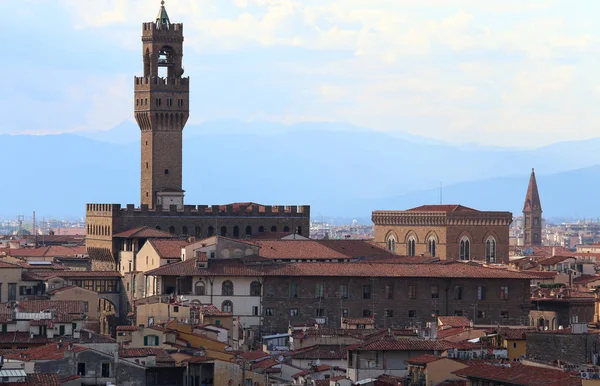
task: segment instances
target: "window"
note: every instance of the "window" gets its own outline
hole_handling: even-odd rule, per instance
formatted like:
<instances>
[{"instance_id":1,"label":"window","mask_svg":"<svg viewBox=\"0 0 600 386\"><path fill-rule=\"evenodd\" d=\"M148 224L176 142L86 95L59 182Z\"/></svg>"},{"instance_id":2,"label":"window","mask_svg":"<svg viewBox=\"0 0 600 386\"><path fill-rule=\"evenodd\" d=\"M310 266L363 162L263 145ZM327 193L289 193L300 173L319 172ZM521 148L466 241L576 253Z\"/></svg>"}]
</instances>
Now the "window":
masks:
<instances>
[{"instance_id":1,"label":"window","mask_svg":"<svg viewBox=\"0 0 600 386\"><path fill-rule=\"evenodd\" d=\"M387 309L385 310L384 311L384 316L387 317L393 317L393 310L391 309Z\"/></svg>"},{"instance_id":2,"label":"window","mask_svg":"<svg viewBox=\"0 0 600 386\"><path fill-rule=\"evenodd\" d=\"M324 297L325 285L321 283L317 283L315 289L315 297L318 298L322 298Z\"/></svg>"},{"instance_id":3,"label":"window","mask_svg":"<svg viewBox=\"0 0 600 386\"><path fill-rule=\"evenodd\" d=\"M148 336L144 336L144 346L158 346L159 344L159 337L155 335L146 335Z\"/></svg>"},{"instance_id":4,"label":"window","mask_svg":"<svg viewBox=\"0 0 600 386\"><path fill-rule=\"evenodd\" d=\"M195 236L200 237L201 235L201 227L197 226L195 228Z\"/></svg>"},{"instance_id":5,"label":"window","mask_svg":"<svg viewBox=\"0 0 600 386\"><path fill-rule=\"evenodd\" d=\"M478 311L477 313L477 317L478 319L482 319L486 318L486 312L484 311Z\"/></svg>"},{"instance_id":6,"label":"window","mask_svg":"<svg viewBox=\"0 0 600 386\"><path fill-rule=\"evenodd\" d=\"M416 310L408 310L408 317L411 318L415 318L416 316Z\"/></svg>"},{"instance_id":7,"label":"window","mask_svg":"<svg viewBox=\"0 0 600 386\"><path fill-rule=\"evenodd\" d=\"M348 309L342 309L342 317L348 317Z\"/></svg>"},{"instance_id":8,"label":"window","mask_svg":"<svg viewBox=\"0 0 600 386\"><path fill-rule=\"evenodd\" d=\"M247 226L245 230L245 235L246 237L250 237L252 234L252 228L251 226Z\"/></svg>"},{"instance_id":9,"label":"window","mask_svg":"<svg viewBox=\"0 0 600 386\"><path fill-rule=\"evenodd\" d=\"M416 254L416 239L414 235L412 235L408 238L407 243L407 256L415 256Z\"/></svg>"},{"instance_id":10,"label":"window","mask_svg":"<svg viewBox=\"0 0 600 386\"><path fill-rule=\"evenodd\" d=\"M264 226L259 226L258 231L260 232L258 233L263 233L265 230Z\"/></svg>"},{"instance_id":11,"label":"window","mask_svg":"<svg viewBox=\"0 0 600 386\"><path fill-rule=\"evenodd\" d=\"M234 289L233 284L231 281L227 280L222 283L222 296L233 296L234 294Z\"/></svg>"},{"instance_id":12,"label":"window","mask_svg":"<svg viewBox=\"0 0 600 386\"><path fill-rule=\"evenodd\" d=\"M477 289L477 299L480 300L485 300L486 298L486 286L478 286Z\"/></svg>"},{"instance_id":13,"label":"window","mask_svg":"<svg viewBox=\"0 0 600 386\"><path fill-rule=\"evenodd\" d=\"M182 229L182 235L186 235L187 237L188 233L188 228L187 226L183 226Z\"/></svg>"},{"instance_id":14,"label":"window","mask_svg":"<svg viewBox=\"0 0 600 386\"><path fill-rule=\"evenodd\" d=\"M8 286L8 301L16 301L17 289L17 284L15 283L9 283Z\"/></svg>"},{"instance_id":15,"label":"window","mask_svg":"<svg viewBox=\"0 0 600 386\"><path fill-rule=\"evenodd\" d=\"M348 285L344 284L341 284L339 288L340 298L345 299L349 298L348 297Z\"/></svg>"},{"instance_id":16,"label":"window","mask_svg":"<svg viewBox=\"0 0 600 386\"><path fill-rule=\"evenodd\" d=\"M324 317L325 313L323 308L318 308L314 311L316 311L315 314L316 317Z\"/></svg>"},{"instance_id":17,"label":"window","mask_svg":"<svg viewBox=\"0 0 600 386\"><path fill-rule=\"evenodd\" d=\"M434 236L430 236L430 237L428 240L427 246L427 250L432 258L436 256L436 240Z\"/></svg>"},{"instance_id":18,"label":"window","mask_svg":"<svg viewBox=\"0 0 600 386\"><path fill-rule=\"evenodd\" d=\"M266 284L266 297L270 298L274 297L274 288L272 284L268 284L267 286Z\"/></svg>"},{"instance_id":19,"label":"window","mask_svg":"<svg viewBox=\"0 0 600 386\"><path fill-rule=\"evenodd\" d=\"M539 225L539 219L538 217L534 217L533 220L533 224L535 225Z\"/></svg>"},{"instance_id":20,"label":"window","mask_svg":"<svg viewBox=\"0 0 600 386\"><path fill-rule=\"evenodd\" d=\"M395 252L396 248L396 241L394 237L395 236L389 236L387 240L387 247L389 251L394 252Z\"/></svg>"},{"instance_id":21,"label":"window","mask_svg":"<svg viewBox=\"0 0 600 386\"><path fill-rule=\"evenodd\" d=\"M365 317L371 317L372 313L371 314L371 310L367 309L364 309L362 312L362 316Z\"/></svg>"},{"instance_id":22,"label":"window","mask_svg":"<svg viewBox=\"0 0 600 386\"><path fill-rule=\"evenodd\" d=\"M431 297L433 299L439 299L439 286L435 285L434 285L430 287Z\"/></svg>"},{"instance_id":23,"label":"window","mask_svg":"<svg viewBox=\"0 0 600 386\"><path fill-rule=\"evenodd\" d=\"M253 306L252 309L252 315L254 316L258 316L259 312L259 307L257 306Z\"/></svg>"},{"instance_id":24,"label":"window","mask_svg":"<svg viewBox=\"0 0 600 386\"><path fill-rule=\"evenodd\" d=\"M102 363L101 368L101 376L104 378L109 378L110 376L110 363Z\"/></svg>"},{"instance_id":25,"label":"window","mask_svg":"<svg viewBox=\"0 0 600 386\"><path fill-rule=\"evenodd\" d=\"M461 310L455 310L454 312L454 316L463 316L463 311Z\"/></svg>"},{"instance_id":26,"label":"window","mask_svg":"<svg viewBox=\"0 0 600 386\"><path fill-rule=\"evenodd\" d=\"M455 300L462 300L463 298L463 286L455 286L454 289L454 296Z\"/></svg>"},{"instance_id":27,"label":"window","mask_svg":"<svg viewBox=\"0 0 600 386\"><path fill-rule=\"evenodd\" d=\"M290 309L289 310L289 316L293 317L298 316L298 309L296 308L292 308Z\"/></svg>"},{"instance_id":28,"label":"window","mask_svg":"<svg viewBox=\"0 0 600 386\"><path fill-rule=\"evenodd\" d=\"M509 298L508 286L502 286L500 292L500 299L503 300L508 300Z\"/></svg>"},{"instance_id":29,"label":"window","mask_svg":"<svg viewBox=\"0 0 600 386\"><path fill-rule=\"evenodd\" d=\"M214 235L214 227L210 226L208 227L207 236L210 237Z\"/></svg>"},{"instance_id":30,"label":"window","mask_svg":"<svg viewBox=\"0 0 600 386\"><path fill-rule=\"evenodd\" d=\"M261 291L262 287L261 283L257 281L253 281L250 286L250 296L261 296Z\"/></svg>"},{"instance_id":31,"label":"window","mask_svg":"<svg viewBox=\"0 0 600 386\"><path fill-rule=\"evenodd\" d=\"M277 226L272 226L271 228L271 232L277 232L277 228L278 230Z\"/></svg>"},{"instance_id":32,"label":"window","mask_svg":"<svg viewBox=\"0 0 600 386\"><path fill-rule=\"evenodd\" d=\"M167 169L165 169L164 172L165 175L168 175L169 174L169 170Z\"/></svg>"},{"instance_id":33,"label":"window","mask_svg":"<svg viewBox=\"0 0 600 386\"><path fill-rule=\"evenodd\" d=\"M77 375L81 376L85 376L86 374L85 363L78 363L77 366Z\"/></svg>"},{"instance_id":34,"label":"window","mask_svg":"<svg viewBox=\"0 0 600 386\"><path fill-rule=\"evenodd\" d=\"M459 256L460 260L469 260L470 258L470 242L469 237L465 236L461 239L460 244L460 252Z\"/></svg>"},{"instance_id":35,"label":"window","mask_svg":"<svg viewBox=\"0 0 600 386\"><path fill-rule=\"evenodd\" d=\"M371 285L363 285L363 299L371 299Z\"/></svg>"},{"instance_id":36,"label":"window","mask_svg":"<svg viewBox=\"0 0 600 386\"><path fill-rule=\"evenodd\" d=\"M508 311L501 311L500 313L500 317L503 319L507 319L509 318Z\"/></svg>"},{"instance_id":37,"label":"window","mask_svg":"<svg viewBox=\"0 0 600 386\"><path fill-rule=\"evenodd\" d=\"M173 309L174 309L174 313L178 313L179 311L179 306L174 306Z\"/></svg>"},{"instance_id":38,"label":"window","mask_svg":"<svg viewBox=\"0 0 600 386\"><path fill-rule=\"evenodd\" d=\"M385 298L388 299L393 299L393 286L391 285L386 285L385 288Z\"/></svg>"},{"instance_id":39,"label":"window","mask_svg":"<svg viewBox=\"0 0 600 386\"><path fill-rule=\"evenodd\" d=\"M238 238L239 238L240 235L239 228L238 226L234 226L233 231L233 237Z\"/></svg>"},{"instance_id":40,"label":"window","mask_svg":"<svg viewBox=\"0 0 600 386\"><path fill-rule=\"evenodd\" d=\"M513 348L517 349L515 348L517 348L517 344L515 341L513 344Z\"/></svg>"},{"instance_id":41,"label":"window","mask_svg":"<svg viewBox=\"0 0 600 386\"><path fill-rule=\"evenodd\" d=\"M357 327L357 329L364 329L366 328L365 324L358 324Z\"/></svg>"},{"instance_id":42,"label":"window","mask_svg":"<svg viewBox=\"0 0 600 386\"><path fill-rule=\"evenodd\" d=\"M289 226L284 226L283 231L284 232L290 232L290 230Z\"/></svg>"},{"instance_id":43,"label":"window","mask_svg":"<svg viewBox=\"0 0 600 386\"><path fill-rule=\"evenodd\" d=\"M222 226L220 230L220 235L223 236L227 236L227 228L226 226Z\"/></svg>"},{"instance_id":44,"label":"window","mask_svg":"<svg viewBox=\"0 0 600 386\"><path fill-rule=\"evenodd\" d=\"M486 262L490 264L495 263L496 263L496 240L492 237L490 235L486 241Z\"/></svg>"},{"instance_id":45,"label":"window","mask_svg":"<svg viewBox=\"0 0 600 386\"><path fill-rule=\"evenodd\" d=\"M203 296L206 294L205 289L206 289L205 285L202 281L198 281L195 285L195 295L198 296Z\"/></svg>"},{"instance_id":46,"label":"window","mask_svg":"<svg viewBox=\"0 0 600 386\"><path fill-rule=\"evenodd\" d=\"M409 300L415 300L416 298L416 286L412 285L408 287L408 294Z\"/></svg>"},{"instance_id":47,"label":"window","mask_svg":"<svg viewBox=\"0 0 600 386\"><path fill-rule=\"evenodd\" d=\"M169 233L174 234L175 234L175 227L173 226L169 226Z\"/></svg>"},{"instance_id":48,"label":"window","mask_svg":"<svg viewBox=\"0 0 600 386\"><path fill-rule=\"evenodd\" d=\"M222 303L222 311L225 312L233 313L233 305L231 301L227 300Z\"/></svg>"},{"instance_id":49,"label":"window","mask_svg":"<svg viewBox=\"0 0 600 386\"><path fill-rule=\"evenodd\" d=\"M290 283L290 298L298 298L299 294L299 285L296 283Z\"/></svg>"},{"instance_id":50,"label":"window","mask_svg":"<svg viewBox=\"0 0 600 386\"><path fill-rule=\"evenodd\" d=\"M264 309L265 311L265 316L273 316L274 314L274 309L272 308L266 308Z\"/></svg>"}]
</instances>

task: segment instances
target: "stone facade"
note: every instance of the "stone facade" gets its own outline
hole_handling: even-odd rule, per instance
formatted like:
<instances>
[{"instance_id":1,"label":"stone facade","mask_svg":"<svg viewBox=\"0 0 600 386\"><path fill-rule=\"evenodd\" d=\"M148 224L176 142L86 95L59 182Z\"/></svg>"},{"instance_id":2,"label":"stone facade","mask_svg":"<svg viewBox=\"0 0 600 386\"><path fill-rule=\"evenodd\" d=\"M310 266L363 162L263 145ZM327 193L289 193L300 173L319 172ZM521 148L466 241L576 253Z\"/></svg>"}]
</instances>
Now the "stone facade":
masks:
<instances>
[{"instance_id":1,"label":"stone facade","mask_svg":"<svg viewBox=\"0 0 600 386\"><path fill-rule=\"evenodd\" d=\"M460 279L438 278L350 277L284 277L266 276L264 280L263 305L263 330L267 333L283 331L291 324L307 323L320 319L327 327L339 328L341 316L353 318L374 315L376 328L391 327L403 328L407 326L423 325L427 322L435 321L435 315L462 315L470 317L478 324L495 324L510 325L527 324L530 305L529 280L519 279L492 279L470 278ZM508 287L508 297L501 295L502 287ZM316 296L321 285L323 289L323 297ZM347 298L339 295L346 291L347 287ZM483 290L483 299L479 299ZM365 291L371 293L367 297Z\"/></svg>"},{"instance_id":2,"label":"stone facade","mask_svg":"<svg viewBox=\"0 0 600 386\"><path fill-rule=\"evenodd\" d=\"M527 341L527 358L531 360L543 362L552 363L557 360L578 364L591 363L594 355L600 353L600 334L596 333L589 333L575 334L568 332L563 333L553 332L540 332L536 333L527 333L526 337Z\"/></svg>"},{"instance_id":3,"label":"stone facade","mask_svg":"<svg viewBox=\"0 0 600 386\"><path fill-rule=\"evenodd\" d=\"M480 211L458 205L426 205L404 211L374 211L372 217L375 227L375 241L400 255L411 256L432 256L450 260L472 260L485 261L489 263L508 263L509 245L509 227L512 221L512 214L508 212L498 212Z\"/></svg>"}]
</instances>

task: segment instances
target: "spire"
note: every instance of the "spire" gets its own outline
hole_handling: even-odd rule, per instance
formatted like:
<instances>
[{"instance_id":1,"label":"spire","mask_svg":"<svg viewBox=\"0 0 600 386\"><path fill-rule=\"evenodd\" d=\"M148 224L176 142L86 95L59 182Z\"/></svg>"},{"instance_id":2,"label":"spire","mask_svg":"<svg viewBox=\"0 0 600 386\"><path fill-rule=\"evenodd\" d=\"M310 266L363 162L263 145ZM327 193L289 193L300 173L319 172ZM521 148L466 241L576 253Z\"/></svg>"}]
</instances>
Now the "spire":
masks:
<instances>
[{"instance_id":1,"label":"spire","mask_svg":"<svg viewBox=\"0 0 600 386\"><path fill-rule=\"evenodd\" d=\"M536 179L533 167L532 170L526 195L525 201L523 209L523 212L542 211Z\"/></svg>"},{"instance_id":2,"label":"spire","mask_svg":"<svg viewBox=\"0 0 600 386\"><path fill-rule=\"evenodd\" d=\"M164 0L162 0L161 3L161 7L158 14L156 21L157 28L161 30L164 25L168 29L170 25L170 21L164 5Z\"/></svg>"}]
</instances>

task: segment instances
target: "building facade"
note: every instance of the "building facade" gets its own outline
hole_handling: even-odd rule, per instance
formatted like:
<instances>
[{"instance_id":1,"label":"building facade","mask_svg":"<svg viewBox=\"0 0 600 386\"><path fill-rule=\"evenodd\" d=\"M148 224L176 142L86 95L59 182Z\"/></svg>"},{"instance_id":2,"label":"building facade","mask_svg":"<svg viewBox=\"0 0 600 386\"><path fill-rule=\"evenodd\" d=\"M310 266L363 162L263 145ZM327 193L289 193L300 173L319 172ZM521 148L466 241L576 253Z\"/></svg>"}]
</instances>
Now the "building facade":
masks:
<instances>
[{"instance_id":1,"label":"building facade","mask_svg":"<svg viewBox=\"0 0 600 386\"><path fill-rule=\"evenodd\" d=\"M508 263L509 245L509 227L512 221L512 212L501 212L481 211L458 205L425 205L403 211L374 211L372 217L375 227L375 242L398 254L408 256L428 256L437 257L441 259L466 261L471 260L484 261L488 263Z\"/></svg>"},{"instance_id":2,"label":"building facade","mask_svg":"<svg viewBox=\"0 0 600 386\"><path fill-rule=\"evenodd\" d=\"M136 227L146 226L163 230L175 235L203 238L218 234L238 238L249 237L254 234L265 232L287 232L309 237L310 206L269 206L252 203L239 203L228 205L184 205L184 192L182 188L182 131L189 116L189 78L183 76L182 58L183 46L183 24L171 22L163 5L155 22L143 23L142 34L143 60L143 76L134 78L134 103L135 117L141 131L141 206L129 205L124 208L117 204L86 204L86 245L93 270L116 269L119 264L117 244L114 235Z\"/></svg>"}]
</instances>

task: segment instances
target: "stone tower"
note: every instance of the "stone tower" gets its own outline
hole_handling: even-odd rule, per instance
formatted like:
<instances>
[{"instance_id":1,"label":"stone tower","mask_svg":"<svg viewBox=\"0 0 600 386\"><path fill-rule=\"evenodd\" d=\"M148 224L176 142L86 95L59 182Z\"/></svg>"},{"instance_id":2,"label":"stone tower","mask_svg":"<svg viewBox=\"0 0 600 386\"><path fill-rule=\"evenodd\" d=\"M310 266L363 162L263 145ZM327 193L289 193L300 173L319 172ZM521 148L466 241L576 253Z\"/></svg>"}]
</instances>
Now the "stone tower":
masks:
<instances>
[{"instance_id":1,"label":"stone tower","mask_svg":"<svg viewBox=\"0 0 600 386\"><path fill-rule=\"evenodd\" d=\"M183 46L183 24L171 24L163 0L156 21L144 23L142 32L144 73L142 77L135 77L135 118L141 130L141 204L153 209L157 204L167 208L171 205L176 205L180 210L183 206L182 171L182 132L189 116L189 78L182 76L184 71L182 66Z\"/></svg>"},{"instance_id":2,"label":"stone tower","mask_svg":"<svg viewBox=\"0 0 600 386\"><path fill-rule=\"evenodd\" d=\"M541 236L542 224L542 209L538 191L538 189L534 169L532 169L523 209L524 223L524 244L531 246L538 246L542 244Z\"/></svg>"}]
</instances>

